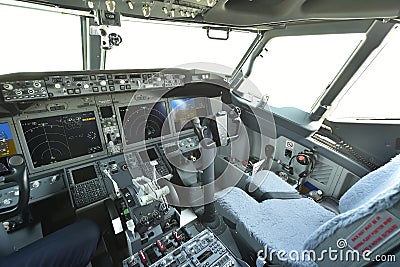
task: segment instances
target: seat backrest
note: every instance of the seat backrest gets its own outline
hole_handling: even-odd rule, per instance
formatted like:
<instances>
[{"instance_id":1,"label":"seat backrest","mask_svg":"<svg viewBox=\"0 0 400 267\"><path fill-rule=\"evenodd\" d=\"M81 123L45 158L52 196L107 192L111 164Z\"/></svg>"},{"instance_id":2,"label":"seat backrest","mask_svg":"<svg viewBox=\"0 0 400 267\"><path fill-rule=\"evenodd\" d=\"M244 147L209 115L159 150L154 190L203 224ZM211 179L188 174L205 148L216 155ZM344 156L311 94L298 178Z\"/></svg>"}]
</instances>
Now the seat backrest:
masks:
<instances>
[{"instance_id":1,"label":"seat backrest","mask_svg":"<svg viewBox=\"0 0 400 267\"><path fill-rule=\"evenodd\" d=\"M333 235L340 229L347 227L359 220L364 219L379 212L393 208L396 204L400 203L400 156L398 155L385 165L367 175L358 182L344 195L340 201L340 209L341 213L319 227L305 242L304 249L314 249L322 242Z\"/></svg>"},{"instance_id":2,"label":"seat backrest","mask_svg":"<svg viewBox=\"0 0 400 267\"><path fill-rule=\"evenodd\" d=\"M368 174L361 179L348 190L341 198L339 202L339 209L341 213L347 212L349 210L358 208L362 205L373 199L380 194L396 185L400 183L400 179L397 175L400 169L400 155L398 155L389 162L383 166L372 172Z\"/></svg>"}]
</instances>

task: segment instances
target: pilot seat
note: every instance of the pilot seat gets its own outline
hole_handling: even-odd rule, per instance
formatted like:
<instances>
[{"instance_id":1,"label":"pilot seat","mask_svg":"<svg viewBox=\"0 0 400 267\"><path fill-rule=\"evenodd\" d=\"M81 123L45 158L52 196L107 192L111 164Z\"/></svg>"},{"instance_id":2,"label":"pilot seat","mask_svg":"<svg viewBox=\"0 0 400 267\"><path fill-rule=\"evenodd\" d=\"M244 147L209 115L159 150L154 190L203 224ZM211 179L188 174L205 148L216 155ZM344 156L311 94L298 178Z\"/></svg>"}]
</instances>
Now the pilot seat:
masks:
<instances>
[{"instance_id":1,"label":"pilot seat","mask_svg":"<svg viewBox=\"0 0 400 267\"><path fill-rule=\"evenodd\" d=\"M301 253L308 249L318 251L329 248L338 249L340 240L345 240L345 244L354 242L354 232L375 218L389 218L388 221L399 221L400 179L400 154L385 165L363 177L342 196L339 202L340 214L337 215L308 198L294 199L269 199L259 202L237 187L226 189L216 201L217 210L232 229L236 236L239 247L250 247L252 252L263 250L270 252L274 255L271 263L293 266L317 266L316 262L311 259L292 259L288 257L282 261L276 257L276 252L282 250L288 253L293 250ZM398 233L386 235L378 247L374 247L372 256L381 253L385 253L395 248L400 234ZM318 261L318 265L325 263L329 265L329 260L325 258L328 262ZM268 175L270 172L262 172L258 175ZM342 249L350 249L349 246ZM251 256L255 262L255 256Z\"/></svg>"}]
</instances>

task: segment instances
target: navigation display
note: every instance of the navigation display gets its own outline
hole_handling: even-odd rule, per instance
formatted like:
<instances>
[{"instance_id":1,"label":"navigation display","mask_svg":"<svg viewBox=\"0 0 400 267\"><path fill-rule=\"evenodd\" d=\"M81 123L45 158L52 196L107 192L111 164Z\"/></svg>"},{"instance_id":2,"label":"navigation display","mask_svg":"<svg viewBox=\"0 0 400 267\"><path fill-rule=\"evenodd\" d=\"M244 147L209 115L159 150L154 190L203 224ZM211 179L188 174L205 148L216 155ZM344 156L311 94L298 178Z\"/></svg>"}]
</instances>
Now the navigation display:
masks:
<instances>
[{"instance_id":1,"label":"navigation display","mask_svg":"<svg viewBox=\"0 0 400 267\"><path fill-rule=\"evenodd\" d=\"M190 120L194 117L203 117L207 116L207 111L206 104L203 98L185 98L183 99L175 99L170 101L173 115L175 128L176 132L183 131L194 128Z\"/></svg>"},{"instance_id":2,"label":"navigation display","mask_svg":"<svg viewBox=\"0 0 400 267\"><path fill-rule=\"evenodd\" d=\"M161 137L163 135L168 135L171 133L170 128L168 123L164 124L166 121L168 115L165 101L155 103L139 105L124 107L119 108L120 117L123 124L124 133L125 137L125 141L127 145L136 143L138 142L150 140Z\"/></svg>"},{"instance_id":3,"label":"navigation display","mask_svg":"<svg viewBox=\"0 0 400 267\"><path fill-rule=\"evenodd\" d=\"M8 123L0 123L0 175L2 175L8 172L9 170L7 161L7 157L16 154L16 149L12 134Z\"/></svg>"},{"instance_id":4,"label":"navigation display","mask_svg":"<svg viewBox=\"0 0 400 267\"><path fill-rule=\"evenodd\" d=\"M64 115L24 120L20 121L23 132L33 165L35 168L48 165L83 156L103 151L95 115L93 111L84 112Z\"/></svg>"}]
</instances>

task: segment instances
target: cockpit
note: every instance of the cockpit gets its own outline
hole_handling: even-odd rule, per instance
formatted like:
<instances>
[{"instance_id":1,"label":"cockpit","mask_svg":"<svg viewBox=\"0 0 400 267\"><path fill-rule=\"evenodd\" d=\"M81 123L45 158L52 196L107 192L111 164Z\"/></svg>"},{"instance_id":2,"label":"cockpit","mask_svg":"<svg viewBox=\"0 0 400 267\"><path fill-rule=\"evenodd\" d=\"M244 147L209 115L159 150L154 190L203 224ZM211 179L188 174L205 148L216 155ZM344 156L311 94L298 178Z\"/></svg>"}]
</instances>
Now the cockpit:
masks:
<instances>
[{"instance_id":1,"label":"cockpit","mask_svg":"<svg viewBox=\"0 0 400 267\"><path fill-rule=\"evenodd\" d=\"M400 1L360 1L282 0L248 1L228 0L142 1L120 0L43 1L5 0L0 5L0 160L0 266L33 266L212 267L321 266L398 266L400 254L400 112L398 108L397 62L400 42Z\"/></svg>"}]
</instances>

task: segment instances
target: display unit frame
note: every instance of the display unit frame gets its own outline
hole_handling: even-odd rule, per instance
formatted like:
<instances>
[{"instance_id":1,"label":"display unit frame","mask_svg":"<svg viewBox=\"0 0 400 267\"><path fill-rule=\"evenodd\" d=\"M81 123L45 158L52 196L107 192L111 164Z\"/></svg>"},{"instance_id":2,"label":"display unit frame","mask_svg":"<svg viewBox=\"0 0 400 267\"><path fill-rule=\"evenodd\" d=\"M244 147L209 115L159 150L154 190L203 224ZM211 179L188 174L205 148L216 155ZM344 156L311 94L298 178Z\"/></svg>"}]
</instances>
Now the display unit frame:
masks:
<instances>
[{"instance_id":1,"label":"display unit frame","mask_svg":"<svg viewBox=\"0 0 400 267\"><path fill-rule=\"evenodd\" d=\"M69 110L49 112L26 114L21 115L14 117L14 122L17 133L21 146L21 148L25 156L27 163L28 169L30 173L36 173L44 171L52 170L57 168L68 167L74 164L79 163L85 160L91 160L99 158L107 155L107 149L106 149L104 137L100 122L100 118L96 107L85 107L78 110ZM76 157L58 162L37 167L34 166L31 155L23 129L21 123L22 121L36 119L42 119L48 117L63 116L80 113L84 113L85 112L93 112L96 119L96 125L99 135L100 142L102 149L102 151L97 152Z\"/></svg>"},{"instance_id":2,"label":"display unit frame","mask_svg":"<svg viewBox=\"0 0 400 267\"><path fill-rule=\"evenodd\" d=\"M0 124L4 124L7 123L11 134L15 149L16 153L14 154L10 154L9 156L13 155L18 154L23 154L23 152L21 148L18 136L16 131L14 121L13 122L12 118L0 118ZM7 156L1 157L4 158L9 157ZM25 154L24 157L26 160Z\"/></svg>"},{"instance_id":3,"label":"display unit frame","mask_svg":"<svg viewBox=\"0 0 400 267\"><path fill-rule=\"evenodd\" d=\"M132 105L131 103L119 103L114 105L116 113L118 123L120 127L123 147L125 151L129 151L133 148L137 148L146 147L157 143L163 140L167 140L173 136L173 126L171 121L168 117L170 109L168 98L162 98L156 101L152 100L136 102ZM154 138L150 140L144 140L128 144L126 138L124 126L120 111L120 108L130 107L137 106L153 104L154 105L160 102L164 102L167 114L166 120L164 121L168 123L169 130L169 134L163 136L161 133L160 137Z\"/></svg>"}]
</instances>

